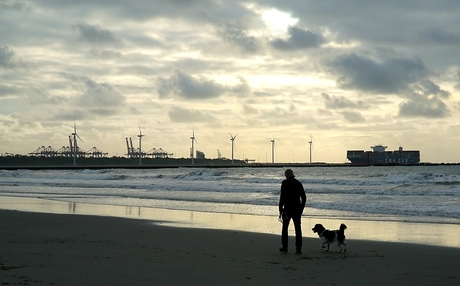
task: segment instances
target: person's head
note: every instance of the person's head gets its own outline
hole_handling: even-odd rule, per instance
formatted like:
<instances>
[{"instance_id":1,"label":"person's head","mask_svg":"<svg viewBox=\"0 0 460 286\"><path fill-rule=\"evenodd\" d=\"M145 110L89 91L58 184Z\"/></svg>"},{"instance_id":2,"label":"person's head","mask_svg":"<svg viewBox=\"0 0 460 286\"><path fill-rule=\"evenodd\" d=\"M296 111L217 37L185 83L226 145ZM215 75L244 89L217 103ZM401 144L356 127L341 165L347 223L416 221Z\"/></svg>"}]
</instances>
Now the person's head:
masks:
<instances>
[{"instance_id":1,"label":"person's head","mask_svg":"<svg viewBox=\"0 0 460 286\"><path fill-rule=\"evenodd\" d=\"M285 174L286 178L293 177L295 177L294 172L293 173L292 169L287 169L285 172Z\"/></svg>"}]
</instances>

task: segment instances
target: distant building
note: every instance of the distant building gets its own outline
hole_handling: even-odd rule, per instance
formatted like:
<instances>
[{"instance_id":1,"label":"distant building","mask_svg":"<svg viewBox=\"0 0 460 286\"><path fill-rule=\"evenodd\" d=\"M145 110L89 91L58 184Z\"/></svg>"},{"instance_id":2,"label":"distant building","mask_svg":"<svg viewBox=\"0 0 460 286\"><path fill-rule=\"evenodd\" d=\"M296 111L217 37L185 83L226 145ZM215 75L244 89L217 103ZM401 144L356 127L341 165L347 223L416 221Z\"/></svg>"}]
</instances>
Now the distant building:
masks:
<instances>
[{"instance_id":1,"label":"distant building","mask_svg":"<svg viewBox=\"0 0 460 286\"><path fill-rule=\"evenodd\" d=\"M197 150L196 153L196 159L205 159L205 153L202 152Z\"/></svg>"}]
</instances>

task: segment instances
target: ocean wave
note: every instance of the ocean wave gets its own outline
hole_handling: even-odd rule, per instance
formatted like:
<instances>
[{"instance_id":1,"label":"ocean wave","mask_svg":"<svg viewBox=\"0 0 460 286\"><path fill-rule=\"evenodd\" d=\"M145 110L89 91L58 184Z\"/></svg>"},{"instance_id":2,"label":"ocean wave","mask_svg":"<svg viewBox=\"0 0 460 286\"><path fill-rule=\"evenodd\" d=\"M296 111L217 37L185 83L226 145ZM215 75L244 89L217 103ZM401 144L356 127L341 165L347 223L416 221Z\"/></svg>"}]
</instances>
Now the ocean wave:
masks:
<instances>
[{"instance_id":1,"label":"ocean wave","mask_svg":"<svg viewBox=\"0 0 460 286\"><path fill-rule=\"evenodd\" d=\"M387 180L391 182L408 182L429 183L442 184L446 183L451 184L460 184L460 176L455 174L445 175L447 174L425 173L411 173L409 174L388 174L386 177Z\"/></svg>"},{"instance_id":2,"label":"ocean wave","mask_svg":"<svg viewBox=\"0 0 460 286\"><path fill-rule=\"evenodd\" d=\"M187 173L181 174L175 176L176 179L189 180L209 180L213 181L222 179L223 175L227 173L226 172L221 170L208 170L196 169L198 170L193 170Z\"/></svg>"},{"instance_id":3,"label":"ocean wave","mask_svg":"<svg viewBox=\"0 0 460 286\"><path fill-rule=\"evenodd\" d=\"M276 209L282 180L283 170L276 168L235 168L221 169L179 168L177 169L131 169L81 170L38 170L0 171L0 196L7 196L43 197L62 200L112 204L112 202L154 206L159 202L164 206L176 208L182 205L199 210L200 205L219 207L224 205L238 213L250 211L254 209ZM458 205L460 205L460 168L406 168L301 168L295 169L297 177L304 185L307 195L307 206L320 214L337 212L341 213L354 212L363 217L374 215L396 215L406 217L422 216L458 218Z\"/></svg>"}]
</instances>

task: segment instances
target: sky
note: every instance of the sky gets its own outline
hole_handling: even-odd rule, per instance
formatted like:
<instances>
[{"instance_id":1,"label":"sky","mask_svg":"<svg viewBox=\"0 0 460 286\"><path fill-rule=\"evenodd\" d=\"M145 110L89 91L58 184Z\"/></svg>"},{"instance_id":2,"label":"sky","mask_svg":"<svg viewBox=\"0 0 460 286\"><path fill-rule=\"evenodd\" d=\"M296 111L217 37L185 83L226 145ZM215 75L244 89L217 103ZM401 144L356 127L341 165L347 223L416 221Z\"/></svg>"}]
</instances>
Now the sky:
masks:
<instances>
[{"instance_id":1,"label":"sky","mask_svg":"<svg viewBox=\"0 0 460 286\"><path fill-rule=\"evenodd\" d=\"M460 162L460 2L456 0L282 0L227 1L217 0L59 0L0 0L0 153L27 154L43 146L58 149L67 145L75 124L80 139L79 147L86 151L95 147L111 156L123 156L127 153L126 138L132 138L134 147L138 147L139 128L142 133L142 150L163 149L177 158L190 158L191 136L195 137L194 147L209 158L232 157L232 136L236 136L234 143L234 159L249 159L257 162L296 163L309 162L346 163L346 150L371 150L371 146L382 144L391 149L420 150L422 162ZM272 139L274 143L274 155L272 159Z\"/></svg>"}]
</instances>

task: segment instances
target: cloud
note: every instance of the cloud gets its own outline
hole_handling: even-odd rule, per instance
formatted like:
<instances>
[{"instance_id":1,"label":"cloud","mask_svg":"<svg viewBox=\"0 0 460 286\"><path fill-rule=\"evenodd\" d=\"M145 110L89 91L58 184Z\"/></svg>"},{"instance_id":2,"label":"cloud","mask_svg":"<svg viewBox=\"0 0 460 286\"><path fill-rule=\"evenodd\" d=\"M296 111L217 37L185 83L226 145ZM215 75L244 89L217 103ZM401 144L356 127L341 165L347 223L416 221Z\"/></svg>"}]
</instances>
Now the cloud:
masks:
<instances>
[{"instance_id":1,"label":"cloud","mask_svg":"<svg viewBox=\"0 0 460 286\"><path fill-rule=\"evenodd\" d=\"M431 28L426 30L421 34L423 35L434 43L446 45L456 45L460 44L460 33L456 32L452 32L445 30L437 28Z\"/></svg>"},{"instance_id":2,"label":"cloud","mask_svg":"<svg viewBox=\"0 0 460 286\"><path fill-rule=\"evenodd\" d=\"M365 121L364 117L358 112L352 111L344 111L340 113L344 116L344 118L345 120L352 123L361 123Z\"/></svg>"},{"instance_id":3,"label":"cloud","mask_svg":"<svg viewBox=\"0 0 460 286\"><path fill-rule=\"evenodd\" d=\"M123 107L126 101L125 97L114 86L104 82L97 82L88 77L82 76L75 76L67 74L63 76L73 83L73 88L78 92L75 101L76 107L86 108L90 113L103 116L110 115L116 113L119 108Z\"/></svg>"},{"instance_id":4,"label":"cloud","mask_svg":"<svg viewBox=\"0 0 460 286\"><path fill-rule=\"evenodd\" d=\"M431 95L447 99L451 96L451 93L440 88L440 86L434 83L430 80L429 79L425 79L416 84L414 84L414 89L416 92L421 94L425 96L429 96Z\"/></svg>"},{"instance_id":5,"label":"cloud","mask_svg":"<svg viewBox=\"0 0 460 286\"><path fill-rule=\"evenodd\" d=\"M101 28L97 25L91 25L84 23L79 23L72 26L79 32L79 37L82 41L87 42L93 44L119 44L120 42L111 31Z\"/></svg>"},{"instance_id":6,"label":"cloud","mask_svg":"<svg viewBox=\"0 0 460 286\"><path fill-rule=\"evenodd\" d=\"M243 111L245 115L256 115L260 114L260 110L257 109L253 107L246 105L243 106Z\"/></svg>"},{"instance_id":7,"label":"cloud","mask_svg":"<svg viewBox=\"0 0 460 286\"><path fill-rule=\"evenodd\" d=\"M240 78L240 85L228 86L217 83L213 80L208 79L204 77L194 77L180 70L176 70L174 75L169 78L158 78L157 85L157 90L161 98L171 95L178 96L189 99L203 99L216 98L226 93L235 93L239 95L245 94L250 91L248 86L244 79Z\"/></svg>"},{"instance_id":8,"label":"cloud","mask_svg":"<svg viewBox=\"0 0 460 286\"><path fill-rule=\"evenodd\" d=\"M84 94L80 98L80 103L82 106L113 107L118 107L123 105L125 101L125 97L113 86L107 83L99 83L87 78L84 79L85 90Z\"/></svg>"},{"instance_id":9,"label":"cloud","mask_svg":"<svg viewBox=\"0 0 460 286\"><path fill-rule=\"evenodd\" d=\"M415 117L438 118L446 117L450 115L450 112L447 106L442 99L446 99L450 97L451 93L443 90L436 84L429 80L424 80L414 85L414 94L404 102L400 104L399 115L403 117Z\"/></svg>"},{"instance_id":10,"label":"cloud","mask_svg":"<svg viewBox=\"0 0 460 286\"><path fill-rule=\"evenodd\" d=\"M460 90L460 68L458 68L457 73L457 84L453 87L457 90Z\"/></svg>"},{"instance_id":11,"label":"cloud","mask_svg":"<svg viewBox=\"0 0 460 286\"><path fill-rule=\"evenodd\" d=\"M18 113L14 113L8 116L12 119L12 121L8 123L12 125L10 128L17 131L25 129L34 132L34 130L37 130L42 128L41 123L37 122L37 120L26 114Z\"/></svg>"},{"instance_id":12,"label":"cloud","mask_svg":"<svg viewBox=\"0 0 460 286\"><path fill-rule=\"evenodd\" d=\"M432 98L420 95L419 95L401 104L399 111L399 116L406 117L417 117L436 118L440 118L445 117L449 115L449 111L445 103L441 100L437 98L433 97Z\"/></svg>"},{"instance_id":13,"label":"cloud","mask_svg":"<svg viewBox=\"0 0 460 286\"><path fill-rule=\"evenodd\" d=\"M103 50L91 49L89 52L89 56L97 58L107 60L111 59L118 58L122 57L122 53L112 50Z\"/></svg>"},{"instance_id":14,"label":"cloud","mask_svg":"<svg viewBox=\"0 0 460 286\"><path fill-rule=\"evenodd\" d=\"M34 105L41 104L50 104L54 105L55 104L59 105L63 103L68 101L66 97L60 96L56 96L51 94L46 90L42 88L40 88L30 87L27 91L27 98L29 102L30 103Z\"/></svg>"},{"instance_id":15,"label":"cloud","mask_svg":"<svg viewBox=\"0 0 460 286\"><path fill-rule=\"evenodd\" d=\"M248 31L237 25L231 24L226 24L220 26L216 28L216 34L226 41L238 47L243 51L253 53L259 51L260 47L259 40L254 36L250 36Z\"/></svg>"},{"instance_id":16,"label":"cloud","mask_svg":"<svg viewBox=\"0 0 460 286\"><path fill-rule=\"evenodd\" d=\"M0 98L3 97L7 97L12 95L16 95L19 91L19 90L17 87L9 85L1 84L0 85Z\"/></svg>"},{"instance_id":17,"label":"cloud","mask_svg":"<svg viewBox=\"0 0 460 286\"><path fill-rule=\"evenodd\" d=\"M15 52L7 46L3 47L0 47L0 67L6 68L9 69L27 67L27 64L20 60L15 60L14 56Z\"/></svg>"},{"instance_id":18,"label":"cloud","mask_svg":"<svg viewBox=\"0 0 460 286\"><path fill-rule=\"evenodd\" d=\"M343 96L331 96L326 93L322 93L321 95L324 99L326 107L332 109L345 109L349 108L360 109L366 109L370 106L367 104L360 100L356 102L356 103L348 99Z\"/></svg>"},{"instance_id":19,"label":"cloud","mask_svg":"<svg viewBox=\"0 0 460 286\"><path fill-rule=\"evenodd\" d=\"M336 81L338 87L343 89L352 90L358 90L371 92L375 92L383 94L393 94L407 89L409 85L426 77L429 73L425 65L421 59L395 58L388 59L378 62L372 59L352 53L352 54L340 56L333 61L331 65L332 71L340 76Z\"/></svg>"},{"instance_id":20,"label":"cloud","mask_svg":"<svg viewBox=\"0 0 460 286\"><path fill-rule=\"evenodd\" d=\"M169 118L174 122L211 122L218 121L216 117L206 112L197 110L187 109L179 107L173 107L168 113Z\"/></svg>"},{"instance_id":21,"label":"cloud","mask_svg":"<svg viewBox=\"0 0 460 286\"><path fill-rule=\"evenodd\" d=\"M27 6L23 3L14 1L1 0L0 3L0 9L7 9L18 10L22 10Z\"/></svg>"},{"instance_id":22,"label":"cloud","mask_svg":"<svg viewBox=\"0 0 460 286\"><path fill-rule=\"evenodd\" d=\"M275 40L271 43L273 47L279 50L294 50L301 49L316 48L321 46L325 41L324 37L320 34L315 33L308 30L305 30L292 26L288 28L289 37L287 40L279 39Z\"/></svg>"}]
</instances>

